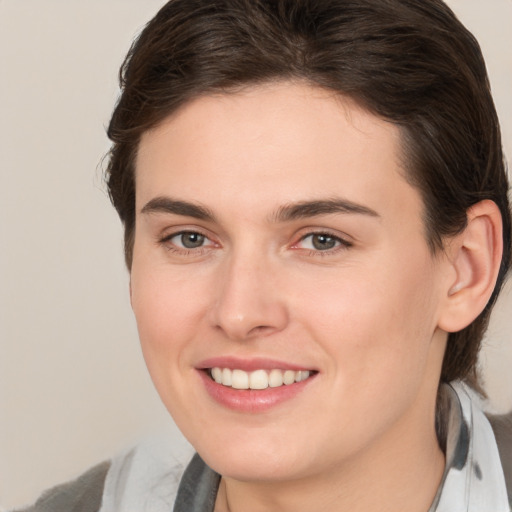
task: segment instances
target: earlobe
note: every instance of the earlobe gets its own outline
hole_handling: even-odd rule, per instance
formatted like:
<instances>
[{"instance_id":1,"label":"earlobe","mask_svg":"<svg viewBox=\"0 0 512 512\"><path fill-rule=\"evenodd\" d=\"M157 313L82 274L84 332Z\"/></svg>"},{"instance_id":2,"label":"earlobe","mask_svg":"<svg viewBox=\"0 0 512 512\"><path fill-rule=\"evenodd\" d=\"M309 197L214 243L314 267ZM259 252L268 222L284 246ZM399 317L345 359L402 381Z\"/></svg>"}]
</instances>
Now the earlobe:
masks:
<instances>
[{"instance_id":1,"label":"earlobe","mask_svg":"<svg viewBox=\"0 0 512 512\"><path fill-rule=\"evenodd\" d=\"M454 271L451 275L451 282L447 283L447 290L445 302L440 318L439 327L448 332L457 332L469 325L484 309L491 296L494 289L498 274L502 256L503 245L502 236L502 221L500 212L496 204L488 199L476 204L469 209L467 215L467 225L463 232L453 238L449 247L449 253L450 261Z\"/></svg>"}]
</instances>

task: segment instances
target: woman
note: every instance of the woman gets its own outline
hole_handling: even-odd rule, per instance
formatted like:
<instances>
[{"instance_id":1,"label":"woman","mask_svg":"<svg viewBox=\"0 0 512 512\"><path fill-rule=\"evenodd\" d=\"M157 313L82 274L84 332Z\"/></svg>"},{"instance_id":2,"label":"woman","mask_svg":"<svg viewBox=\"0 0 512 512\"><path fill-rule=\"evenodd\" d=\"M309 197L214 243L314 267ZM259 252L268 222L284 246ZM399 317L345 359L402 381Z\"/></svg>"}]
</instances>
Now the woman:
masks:
<instances>
[{"instance_id":1,"label":"woman","mask_svg":"<svg viewBox=\"0 0 512 512\"><path fill-rule=\"evenodd\" d=\"M118 510L237 511L276 510L409 510L413 511L508 510L505 474L509 466L506 450L480 409L470 386L478 390L476 359L489 314L510 266L511 220L498 124L478 43L439 0L266 1L226 0L214 2L175 0L164 6L135 42L122 68L122 93L110 124L111 149L107 179L111 197L125 227L125 255L131 278L131 300L148 369L164 404L197 452L188 466L160 467L144 447L94 469L77 482L43 497L34 509Z\"/></svg>"}]
</instances>

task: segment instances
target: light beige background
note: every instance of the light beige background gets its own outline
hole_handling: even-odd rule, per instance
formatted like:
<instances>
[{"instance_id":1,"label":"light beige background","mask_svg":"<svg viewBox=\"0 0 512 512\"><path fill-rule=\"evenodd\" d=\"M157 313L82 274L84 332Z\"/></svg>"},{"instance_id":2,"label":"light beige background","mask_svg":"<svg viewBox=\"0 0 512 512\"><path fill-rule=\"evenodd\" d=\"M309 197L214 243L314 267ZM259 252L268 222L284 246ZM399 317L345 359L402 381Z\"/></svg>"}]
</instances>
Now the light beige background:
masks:
<instances>
[{"instance_id":1,"label":"light beige background","mask_svg":"<svg viewBox=\"0 0 512 512\"><path fill-rule=\"evenodd\" d=\"M0 0L0 423L0 504L7 508L33 500L42 489L73 476L89 466L116 453L146 432L164 429L174 436L178 435L153 390L142 361L128 299L127 275L123 265L120 225L102 186L100 162L108 147L104 129L117 94L117 70L132 38L164 0ZM450 4L479 39L486 56L503 129L506 153L512 156L512 0L450 0ZM498 307L482 359L489 392L497 409L512 408L512 292L510 288Z\"/></svg>"}]
</instances>

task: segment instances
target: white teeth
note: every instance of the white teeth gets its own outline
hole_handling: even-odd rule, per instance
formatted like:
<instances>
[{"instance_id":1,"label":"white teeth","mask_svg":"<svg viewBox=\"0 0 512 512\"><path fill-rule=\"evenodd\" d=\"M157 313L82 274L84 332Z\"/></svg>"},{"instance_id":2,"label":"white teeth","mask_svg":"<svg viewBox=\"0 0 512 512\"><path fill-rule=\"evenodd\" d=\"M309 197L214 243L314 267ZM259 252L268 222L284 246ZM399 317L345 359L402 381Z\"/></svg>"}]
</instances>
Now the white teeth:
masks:
<instances>
[{"instance_id":1,"label":"white teeth","mask_svg":"<svg viewBox=\"0 0 512 512\"><path fill-rule=\"evenodd\" d=\"M238 369L221 368L216 367L211 369L211 375L214 381L219 384L236 389L245 390L249 389L258 390L262 390L269 387L274 388L284 385L288 385L305 380L310 377L310 371L304 370L299 371L274 369L269 371L261 369L252 372L248 372Z\"/></svg>"},{"instance_id":2,"label":"white teeth","mask_svg":"<svg viewBox=\"0 0 512 512\"><path fill-rule=\"evenodd\" d=\"M222 383L222 371L221 369L216 367L212 369L212 376L216 383Z\"/></svg>"},{"instance_id":3,"label":"white teeth","mask_svg":"<svg viewBox=\"0 0 512 512\"><path fill-rule=\"evenodd\" d=\"M269 387L279 387L283 385L283 374L282 370L274 369L270 371L268 381L269 379Z\"/></svg>"},{"instance_id":4,"label":"white teeth","mask_svg":"<svg viewBox=\"0 0 512 512\"><path fill-rule=\"evenodd\" d=\"M283 381L285 385L290 385L294 383L295 381L296 372L295 372L291 370L287 370L286 372L285 370L283 377Z\"/></svg>"},{"instance_id":5,"label":"white teeth","mask_svg":"<svg viewBox=\"0 0 512 512\"><path fill-rule=\"evenodd\" d=\"M249 374L243 370L235 369L232 372L232 382L231 386L236 389L249 389Z\"/></svg>"},{"instance_id":6,"label":"white teeth","mask_svg":"<svg viewBox=\"0 0 512 512\"><path fill-rule=\"evenodd\" d=\"M226 368L222 369L222 384L225 386L231 386L232 384L232 372L229 368Z\"/></svg>"},{"instance_id":7,"label":"white teeth","mask_svg":"<svg viewBox=\"0 0 512 512\"><path fill-rule=\"evenodd\" d=\"M296 372L295 381L295 382L299 382L303 380L305 380L309 377L310 373L309 371L303 371L305 370Z\"/></svg>"},{"instance_id":8,"label":"white teeth","mask_svg":"<svg viewBox=\"0 0 512 512\"><path fill-rule=\"evenodd\" d=\"M267 372L264 370L258 370L250 373L249 380L249 385L250 389L266 389L269 385L269 378Z\"/></svg>"}]
</instances>

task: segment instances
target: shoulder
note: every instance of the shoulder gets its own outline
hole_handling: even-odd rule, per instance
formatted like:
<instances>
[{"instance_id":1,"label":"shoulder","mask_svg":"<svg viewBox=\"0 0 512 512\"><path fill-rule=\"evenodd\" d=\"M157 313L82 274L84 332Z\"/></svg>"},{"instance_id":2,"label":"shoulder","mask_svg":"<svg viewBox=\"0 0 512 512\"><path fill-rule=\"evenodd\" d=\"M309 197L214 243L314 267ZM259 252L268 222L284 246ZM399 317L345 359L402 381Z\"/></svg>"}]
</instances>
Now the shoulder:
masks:
<instances>
[{"instance_id":1,"label":"shoulder","mask_svg":"<svg viewBox=\"0 0 512 512\"><path fill-rule=\"evenodd\" d=\"M144 510L150 512L158 512L172 510L182 475L194 453L194 449L180 437L152 436L144 439L135 446L106 461L95 466L75 479L45 491L34 504L13 512L106 512L115 510L117 512L133 512L133 510Z\"/></svg>"},{"instance_id":2,"label":"shoulder","mask_svg":"<svg viewBox=\"0 0 512 512\"><path fill-rule=\"evenodd\" d=\"M512 502L512 411L504 415L495 415L489 414L487 417L492 426L498 447L499 452L505 478L507 489L509 502Z\"/></svg>"},{"instance_id":3,"label":"shoulder","mask_svg":"<svg viewBox=\"0 0 512 512\"><path fill-rule=\"evenodd\" d=\"M148 512L158 512L172 510L183 473L194 453L193 448L181 438L173 438L158 435L149 437L140 442L133 448L113 459L106 478L101 511L131 512L135 510L144 510Z\"/></svg>"},{"instance_id":4,"label":"shoulder","mask_svg":"<svg viewBox=\"0 0 512 512\"><path fill-rule=\"evenodd\" d=\"M79 477L69 482L59 485L44 492L34 505L24 509L20 509L16 512L97 512L101 509L102 499L106 477L110 468L110 462L106 461L95 466Z\"/></svg>"}]
</instances>

